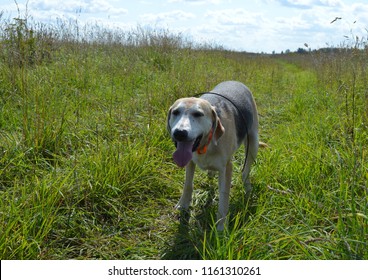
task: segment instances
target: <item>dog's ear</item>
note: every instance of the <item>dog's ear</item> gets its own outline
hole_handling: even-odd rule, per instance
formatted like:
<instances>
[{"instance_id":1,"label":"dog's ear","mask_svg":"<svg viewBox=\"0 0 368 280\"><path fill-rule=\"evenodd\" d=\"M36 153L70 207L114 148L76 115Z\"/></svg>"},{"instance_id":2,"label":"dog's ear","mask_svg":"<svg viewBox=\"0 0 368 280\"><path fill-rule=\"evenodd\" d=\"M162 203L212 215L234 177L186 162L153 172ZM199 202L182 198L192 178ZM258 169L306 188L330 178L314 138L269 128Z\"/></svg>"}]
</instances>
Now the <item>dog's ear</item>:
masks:
<instances>
[{"instance_id":1,"label":"dog's ear","mask_svg":"<svg viewBox=\"0 0 368 280\"><path fill-rule=\"evenodd\" d=\"M225 131L225 129L222 124L218 116L214 107L212 107L212 114L213 122L213 126L212 128L214 132L213 137L214 135L213 141L214 139L214 144L217 145L217 143L218 139L222 136Z\"/></svg>"},{"instance_id":2,"label":"dog's ear","mask_svg":"<svg viewBox=\"0 0 368 280\"><path fill-rule=\"evenodd\" d=\"M167 129L169 133L171 133L170 120L171 115L172 107L170 107L167 115Z\"/></svg>"}]
</instances>

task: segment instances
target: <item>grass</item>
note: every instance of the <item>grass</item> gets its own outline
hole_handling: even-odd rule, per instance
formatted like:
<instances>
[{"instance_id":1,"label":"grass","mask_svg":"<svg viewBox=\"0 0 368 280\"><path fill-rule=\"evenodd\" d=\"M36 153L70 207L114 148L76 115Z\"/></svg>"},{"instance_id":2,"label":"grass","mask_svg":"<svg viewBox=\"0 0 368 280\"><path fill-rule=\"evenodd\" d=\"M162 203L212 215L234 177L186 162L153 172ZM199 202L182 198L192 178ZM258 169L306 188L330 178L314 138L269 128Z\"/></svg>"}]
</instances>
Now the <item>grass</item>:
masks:
<instances>
[{"instance_id":1,"label":"grass","mask_svg":"<svg viewBox=\"0 0 368 280\"><path fill-rule=\"evenodd\" d=\"M59 22L57 26L45 26L22 19L1 20L0 86L0 259L328 259L368 259L368 134L367 47L345 46L340 51L270 56L231 52L217 48L209 49L188 42L182 37L163 30L148 32L140 28L129 33L107 31L95 26L90 29L68 22ZM249 200L245 199L241 181L242 152L235 154L235 166L231 198L229 227L221 234L215 230L217 199L216 180L211 180L201 171L196 172L193 204L189 225L181 225L173 208L180 196L185 172L173 164L171 157L174 147L166 131L166 113L175 99L208 90L223 80L240 80L254 92L260 115L260 138L271 147L261 150L251 173L254 190Z\"/></svg>"}]
</instances>

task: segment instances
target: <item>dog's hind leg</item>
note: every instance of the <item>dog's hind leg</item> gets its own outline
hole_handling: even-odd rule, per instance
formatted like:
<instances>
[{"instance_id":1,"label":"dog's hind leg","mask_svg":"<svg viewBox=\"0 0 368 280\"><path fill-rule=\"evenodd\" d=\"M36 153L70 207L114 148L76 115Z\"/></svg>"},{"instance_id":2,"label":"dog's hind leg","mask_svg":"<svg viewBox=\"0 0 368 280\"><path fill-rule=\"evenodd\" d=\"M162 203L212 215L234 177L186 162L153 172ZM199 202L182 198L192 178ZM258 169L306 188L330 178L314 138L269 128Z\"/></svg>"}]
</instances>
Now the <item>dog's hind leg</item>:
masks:
<instances>
[{"instance_id":1,"label":"dog's hind leg","mask_svg":"<svg viewBox=\"0 0 368 280\"><path fill-rule=\"evenodd\" d=\"M255 160L258 152L259 142L258 136L258 132L256 131L252 131L254 132L249 133L245 140L244 139L245 151L245 161L246 161L243 168L242 175L243 183L247 194L248 193L252 190L252 188L249 176L251 166Z\"/></svg>"},{"instance_id":2,"label":"dog's hind leg","mask_svg":"<svg viewBox=\"0 0 368 280\"><path fill-rule=\"evenodd\" d=\"M233 162L229 161L226 166L225 169L219 172L219 203L217 220L217 230L222 231L224 228L224 226L228 212L229 208L229 200L231 184L232 172L232 163Z\"/></svg>"}]
</instances>

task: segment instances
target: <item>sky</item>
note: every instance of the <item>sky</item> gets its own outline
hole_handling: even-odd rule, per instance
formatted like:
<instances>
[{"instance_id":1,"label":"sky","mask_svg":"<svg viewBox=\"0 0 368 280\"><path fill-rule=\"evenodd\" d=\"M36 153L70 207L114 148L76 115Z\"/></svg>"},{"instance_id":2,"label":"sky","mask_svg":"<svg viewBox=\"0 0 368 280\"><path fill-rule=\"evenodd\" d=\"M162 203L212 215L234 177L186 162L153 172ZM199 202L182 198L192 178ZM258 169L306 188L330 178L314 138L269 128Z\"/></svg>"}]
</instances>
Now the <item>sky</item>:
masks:
<instances>
[{"instance_id":1,"label":"sky","mask_svg":"<svg viewBox=\"0 0 368 280\"><path fill-rule=\"evenodd\" d=\"M353 44L356 39L368 41L368 0L257 0L253 1L243 0L159 0L155 1L143 0L50 0L16 0L22 16L26 11L36 22L51 23L58 19L76 19L82 24L91 23L109 27L116 27L126 30L132 30L138 27L170 30L175 34L179 33L195 42L206 42L222 46L227 49L237 51L276 53L287 50L295 51L299 48L314 49L329 47L337 47L341 45ZM3 11L3 18L18 16L17 7L14 0L0 0L0 12Z\"/></svg>"}]
</instances>

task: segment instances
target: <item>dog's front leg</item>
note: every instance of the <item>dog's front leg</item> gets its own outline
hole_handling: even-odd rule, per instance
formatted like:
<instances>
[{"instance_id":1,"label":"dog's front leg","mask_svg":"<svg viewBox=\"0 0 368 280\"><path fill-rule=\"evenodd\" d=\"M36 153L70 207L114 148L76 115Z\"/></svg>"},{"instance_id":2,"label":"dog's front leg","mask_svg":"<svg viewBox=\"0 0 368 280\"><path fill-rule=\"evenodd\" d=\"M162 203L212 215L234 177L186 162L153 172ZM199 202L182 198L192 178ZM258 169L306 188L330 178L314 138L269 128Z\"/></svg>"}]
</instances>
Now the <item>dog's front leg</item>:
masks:
<instances>
[{"instance_id":1,"label":"dog's front leg","mask_svg":"<svg viewBox=\"0 0 368 280\"><path fill-rule=\"evenodd\" d=\"M183 210L187 210L189 207L192 199L193 185L194 174L196 165L191 160L186 167L184 188L182 195L178 203L175 208L178 209Z\"/></svg>"},{"instance_id":2,"label":"dog's front leg","mask_svg":"<svg viewBox=\"0 0 368 280\"><path fill-rule=\"evenodd\" d=\"M231 185L232 171L232 163L233 162L229 161L224 169L219 172L219 198L218 219L217 230L222 231L224 228L224 226L228 212L229 206L229 198Z\"/></svg>"}]
</instances>

